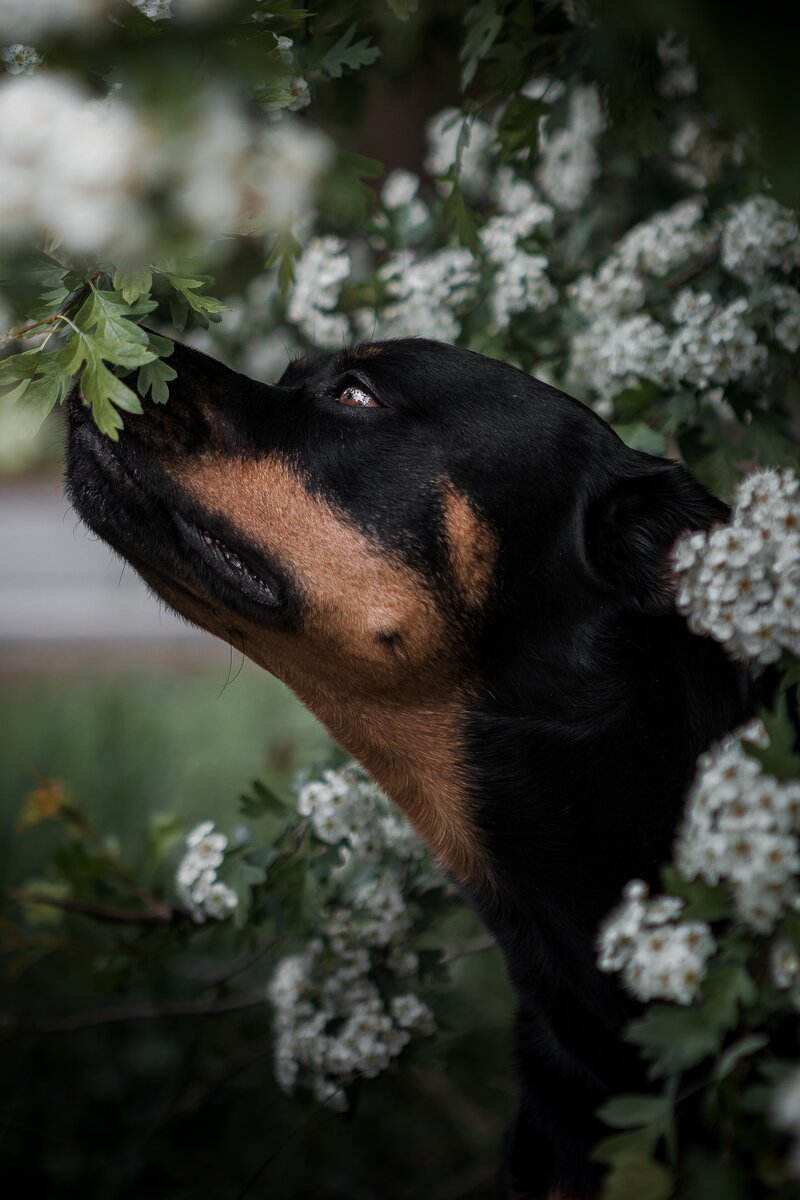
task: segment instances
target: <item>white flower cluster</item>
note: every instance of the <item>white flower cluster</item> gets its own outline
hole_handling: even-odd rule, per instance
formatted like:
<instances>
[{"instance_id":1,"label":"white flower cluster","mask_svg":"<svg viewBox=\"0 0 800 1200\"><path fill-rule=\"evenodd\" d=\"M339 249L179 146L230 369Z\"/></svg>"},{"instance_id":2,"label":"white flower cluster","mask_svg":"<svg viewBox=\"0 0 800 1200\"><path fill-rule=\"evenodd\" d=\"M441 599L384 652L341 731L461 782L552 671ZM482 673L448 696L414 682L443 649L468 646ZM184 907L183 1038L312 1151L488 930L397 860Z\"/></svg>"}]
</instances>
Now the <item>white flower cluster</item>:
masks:
<instances>
[{"instance_id":1,"label":"white flower cluster","mask_svg":"<svg viewBox=\"0 0 800 1200\"><path fill-rule=\"evenodd\" d=\"M351 272L351 260L344 241L336 236L312 237L295 266L295 279L288 299L287 316L311 341L322 347L333 349L348 341L349 325L343 317L334 314L344 284Z\"/></svg>"},{"instance_id":2,"label":"white flower cluster","mask_svg":"<svg viewBox=\"0 0 800 1200\"><path fill-rule=\"evenodd\" d=\"M569 212L579 209L589 195L592 185L600 172L600 162L595 143L598 136L603 132L606 122L597 90L592 86L581 86L574 88L568 99L565 123L555 131L551 127L551 117L546 118L541 125L541 162L537 174L538 183L547 197L557 209Z\"/></svg>"},{"instance_id":3,"label":"white flower cluster","mask_svg":"<svg viewBox=\"0 0 800 1200\"><path fill-rule=\"evenodd\" d=\"M721 237L721 257L723 265L730 273L750 284L758 282L770 268L788 272L800 263L800 231L795 215L771 197L758 194L733 207L722 226Z\"/></svg>"},{"instance_id":4,"label":"white flower cluster","mask_svg":"<svg viewBox=\"0 0 800 1200\"><path fill-rule=\"evenodd\" d=\"M377 335L385 338L423 336L450 342L456 341L461 329L456 311L476 298L479 272L471 252L463 247L436 251L426 256L419 256L407 249L397 252L378 271L379 278L385 286L389 301L377 315ZM367 337L376 336L375 313L369 310L358 314L360 332Z\"/></svg>"},{"instance_id":5,"label":"white flower cluster","mask_svg":"<svg viewBox=\"0 0 800 1200\"><path fill-rule=\"evenodd\" d=\"M460 183L466 195L475 200L486 194L490 183L490 151L493 136L491 126L478 118L469 119L467 140L464 145L461 162ZM456 163L457 150L465 119L459 109L449 107L440 111L429 123L426 130L428 153L425 162L425 169L434 179L446 175Z\"/></svg>"},{"instance_id":6,"label":"white flower cluster","mask_svg":"<svg viewBox=\"0 0 800 1200\"><path fill-rule=\"evenodd\" d=\"M705 975L707 963L717 948L709 927L705 922L679 920L684 903L676 897L662 896L651 899L645 882L634 880L625 887L622 904L611 913L600 929L598 943L598 966L604 973L621 972L625 985L639 1000L665 999L684 1004L691 1004Z\"/></svg>"},{"instance_id":7,"label":"white flower cluster","mask_svg":"<svg viewBox=\"0 0 800 1200\"><path fill-rule=\"evenodd\" d=\"M742 741L764 741L764 727L756 723L723 740L699 758L697 776L691 790L676 846L675 860L678 871L687 879L700 878L712 886L723 882L731 893L737 915L757 932L770 932L785 909L799 897L797 873L800 868L800 847L797 834L800 821L800 782L781 783L765 772L757 759L746 752Z\"/></svg>"},{"instance_id":8,"label":"white flower cluster","mask_svg":"<svg viewBox=\"0 0 800 1200\"><path fill-rule=\"evenodd\" d=\"M569 375L577 385L591 388L605 401L642 379L678 387L683 381L703 388L749 375L763 367L767 356L749 323L747 302L741 298L725 306L717 305L708 294L685 290L677 297L670 314L677 327L674 332L642 310L650 280L661 278L713 248L715 235L703 222L703 210L699 200L686 200L634 227L617 243L609 257L593 275L583 275L568 289L575 308L590 324L571 338Z\"/></svg>"},{"instance_id":9,"label":"white flower cluster","mask_svg":"<svg viewBox=\"0 0 800 1200\"><path fill-rule=\"evenodd\" d=\"M418 195L420 180L418 176L411 172L398 169L389 174L381 190L381 199L386 212L376 215L376 224L381 231L386 230L391 223L395 236L403 243L410 243L418 240L429 224L431 215L428 206ZM376 244L383 246L384 242L381 237Z\"/></svg>"},{"instance_id":10,"label":"white flower cluster","mask_svg":"<svg viewBox=\"0 0 800 1200\"><path fill-rule=\"evenodd\" d=\"M781 472L765 471L750 475L740 486L730 524L709 531L688 534L677 543L671 563L678 582L677 606L695 633L709 635L721 642L732 657L766 664L777 661L784 649L800 655L800 485L792 469Z\"/></svg>"},{"instance_id":11,"label":"white flower cluster","mask_svg":"<svg viewBox=\"0 0 800 1200\"><path fill-rule=\"evenodd\" d=\"M17 240L48 234L77 254L113 252L118 262L129 256L158 257L161 229L174 224L185 237L206 240L237 232L261 233L281 228L303 215L312 201L317 181L331 160L332 149L327 137L288 118L277 124L251 122L229 95L202 93L195 98L188 124L178 132L158 128L116 96L102 103L89 100L69 79L38 72L32 79L21 75L0 81L0 240ZM152 200L154 196L166 196L166 212Z\"/></svg>"},{"instance_id":12,"label":"white flower cluster","mask_svg":"<svg viewBox=\"0 0 800 1200\"><path fill-rule=\"evenodd\" d=\"M358 1077L374 1078L384 1071L416 1035L430 1035L436 1029L432 1011L414 993L398 993L386 1004L374 983L363 977L367 964L357 959L332 966L321 942L315 941L302 954L288 957L281 962L270 984L268 993L275 1010L275 1071L278 1084L290 1094L299 1086L310 1087L318 1101L342 1112L347 1106L346 1087Z\"/></svg>"},{"instance_id":13,"label":"white flower cluster","mask_svg":"<svg viewBox=\"0 0 800 1200\"><path fill-rule=\"evenodd\" d=\"M290 1093L298 1086L310 1087L318 1100L339 1109L346 1107L345 1087L359 1076L371 1078L382 1072L415 1035L429 1035L436 1028L431 1010L400 981L418 970L417 955L404 946L412 925L406 895L419 895L438 884L418 837L361 770L354 766L339 771L329 770L299 790L298 811L310 819L313 832L323 843L338 848L338 860L331 875L337 882L329 916L318 935L302 953L282 960L271 982L268 994L275 1008L276 1050L275 1065L277 1082Z\"/></svg>"},{"instance_id":14,"label":"white flower cluster","mask_svg":"<svg viewBox=\"0 0 800 1200\"><path fill-rule=\"evenodd\" d=\"M494 270L491 295L492 327L497 332L507 328L512 314L523 312L541 312L557 301L558 295L547 274L549 259L544 255L531 253L520 244L540 227L548 228L553 222L553 208L534 199L514 213L493 216L483 226L480 236L484 251ZM519 202L515 195L512 202Z\"/></svg>"},{"instance_id":15,"label":"white flower cluster","mask_svg":"<svg viewBox=\"0 0 800 1200\"><path fill-rule=\"evenodd\" d=\"M352 860L374 862L389 854L406 863L421 863L425 858L425 848L410 825L398 815L396 810L363 771L353 766L343 770L324 770L322 778L302 785L298 795L298 810L301 815L310 818L314 833L322 842L338 846L341 865L348 865Z\"/></svg>"},{"instance_id":16,"label":"white flower cluster","mask_svg":"<svg viewBox=\"0 0 800 1200\"><path fill-rule=\"evenodd\" d=\"M646 283L649 278L660 278L691 260L712 246L714 238L712 232L702 224L703 208L698 200L683 201L635 226L617 242L610 255L594 275L583 275L569 288L576 310L585 318L616 316L636 312L644 302Z\"/></svg>"},{"instance_id":17,"label":"white flower cluster","mask_svg":"<svg viewBox=\"0 0 800 1200\"><path fill-rule=\"evenodd\" d=\"M0 60L3 64L7 73L11 75L33 75L42 61L42 57L33 46L16 43L4 48L0 53Z\"/></svg>"},{"instance_id":18,"label":"white flower cluster","mask_svg":"<svg viewBox=\"0 0 800 1200\"><path fill-rule=\"evenodd\" d=\"M600 398L598 409L604 415L610 415L603 405L624 389L635 386L642 378L663 383L665 379L665 363L669 350L669 337L663 326L647 314L624 317L608 316L594 321L588 328L571 339L570 350L570 377L575 385L592 389Z\"/></svg>"},{"instance_id":19,"label":"white flower cluster","mask_svg":"<svg viewBox=\"0 0 800 1200\"><path fill-rule=\"evenodd\" d=\"M176 874L176 886L178 893L196 924L203 924L209 917L219 921L229 916L238 905L238 897L232 889L218 878L217 871L223 863L228 840L224 834L216 832L213 821L206 821L197 826L186 838L187 851L179 865Z\"/></svg>"},{"instance_id":20,"label":"white flower cluster","mask_svg":"<svg viewBox=\"0 0 800 1200\"><path fill-rule=\"evenodd\" d=\"M171 4L171 0L129 0L130 3L152 21L156 21L168 19L172 18Z\"/></svg>"},{"instance_id":21,"label":"white flower cluster","mask_svg":"<svg viewBox=\"0 0 800 1200\"><path fill-rule=\"evenodd\" d=\"M749 322L750 308L747 299L741 296L725 305L717 304L708 292L698 293L685 288L676 298L671 314L678 328L670 345L665 365L666 376L676 383L685 382L704 389L714 384L726 384L752 375L766 365L768 357L766 347L760 344Z\"/></svg>"},{"instance_id":22,"label":"white flower cluster","mask_svg":"<svg viewBox=\"0 0 800 1200\"><path fill-rule=\"evenodd\" d=\"M773 332L775 339L787 350L792 354L800 348L800 293L795 289L787 285L775 284L769 289L768 302L773 308L782 314L774 325Z\"/></svg>"}]
</instances>

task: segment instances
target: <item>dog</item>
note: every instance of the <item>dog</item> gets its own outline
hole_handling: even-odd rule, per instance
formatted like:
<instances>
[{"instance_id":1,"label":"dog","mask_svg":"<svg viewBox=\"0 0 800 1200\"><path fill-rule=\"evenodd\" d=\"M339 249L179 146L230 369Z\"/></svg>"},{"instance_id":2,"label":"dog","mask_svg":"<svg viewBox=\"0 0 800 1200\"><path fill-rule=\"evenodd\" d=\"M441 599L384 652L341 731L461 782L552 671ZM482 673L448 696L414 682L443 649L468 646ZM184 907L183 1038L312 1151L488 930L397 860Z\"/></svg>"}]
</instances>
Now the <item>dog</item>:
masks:
<instances>
[{"instance_id":1,"label":"dog","mask_svg":"<svg viewBox=\"0 0 800 1200\"><path fill-rule=\"evenodd\" d=\"M77 396L69 404L67 490L78 513L180 615L233 644L287 684L398 805L463 891L500 945L518 998L516 1040L521 1088L520 1108L505 1141L502 1194L522 1200L587 1200L598 1195L602 1176L590 1152L601 1131L594 1111L608 1094L643 1089L641 1066L620 1035L634 1004L595 964L596 929L631 877L657 882L699 753L750 713L748 680L714 642L692 635L675 610L669 553L679 535L724 521L729 512L679 464L630 449L590 408L511 366L446 344L411 338L367 344L293 362L276 386L254 382L190 348L175 344L170 402L128 419L117 444L99 434Z\"/></svg>"}]
</instances>

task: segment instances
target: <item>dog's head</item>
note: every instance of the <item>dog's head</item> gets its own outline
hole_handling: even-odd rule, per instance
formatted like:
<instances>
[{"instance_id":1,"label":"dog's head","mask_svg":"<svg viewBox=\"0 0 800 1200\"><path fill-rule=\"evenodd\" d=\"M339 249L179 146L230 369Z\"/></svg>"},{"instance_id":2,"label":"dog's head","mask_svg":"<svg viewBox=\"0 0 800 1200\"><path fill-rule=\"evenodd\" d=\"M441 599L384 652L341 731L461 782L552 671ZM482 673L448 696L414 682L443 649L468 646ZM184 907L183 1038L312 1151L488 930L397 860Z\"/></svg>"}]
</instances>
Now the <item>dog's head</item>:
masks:
<instances>
[{"instance_id":1,"label":"dog's head","mask_svg":"<svg viewBox=\"0 0 800 1200\"><path fill-rule=\"evenodd\" d=\"M477 883L492 871L475 835L474 805L464 778L465 715L492 701L513 710L525 707L532 683L547 698L564 666L597 652L590 643L600 625L630 615L658 618L671 610L664 563L678 532L723 518L725 511L678 466L631 451L589 409L510 366L430 340L402 340L363 346L293 363L276 386L256 383L181 345L170 360L179 374L165 408L146 402L144 416L130 417L117 445L98 434L81 403L72 401L67 486L84 521L132 563L152 588L183 616L227 640L287 683L393 796L460 879Z\"/></svg>"}]
</instances>

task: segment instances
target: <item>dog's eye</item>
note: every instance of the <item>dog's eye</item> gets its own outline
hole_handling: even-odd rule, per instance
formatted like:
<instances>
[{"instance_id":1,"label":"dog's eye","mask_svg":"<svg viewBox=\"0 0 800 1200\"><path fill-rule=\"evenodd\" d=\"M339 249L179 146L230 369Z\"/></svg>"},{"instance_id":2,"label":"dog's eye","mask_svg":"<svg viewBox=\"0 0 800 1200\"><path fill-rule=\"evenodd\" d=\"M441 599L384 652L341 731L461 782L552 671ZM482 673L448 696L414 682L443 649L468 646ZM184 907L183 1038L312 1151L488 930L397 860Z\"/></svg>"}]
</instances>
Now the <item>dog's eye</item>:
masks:
<instances>
[{"instance_id":1,"label":"dog's eye","mask_svg":"<svg viewBox=\"0 0 800 1200\"><path fill-rule=\"evenodd\" d=\"M369 407L379 407L378 401L368 392L362 387L355 385L348 385L339 394L337 398L338 403L345 406L360 407L364 408Z\"/></svg>"}]
</instances>

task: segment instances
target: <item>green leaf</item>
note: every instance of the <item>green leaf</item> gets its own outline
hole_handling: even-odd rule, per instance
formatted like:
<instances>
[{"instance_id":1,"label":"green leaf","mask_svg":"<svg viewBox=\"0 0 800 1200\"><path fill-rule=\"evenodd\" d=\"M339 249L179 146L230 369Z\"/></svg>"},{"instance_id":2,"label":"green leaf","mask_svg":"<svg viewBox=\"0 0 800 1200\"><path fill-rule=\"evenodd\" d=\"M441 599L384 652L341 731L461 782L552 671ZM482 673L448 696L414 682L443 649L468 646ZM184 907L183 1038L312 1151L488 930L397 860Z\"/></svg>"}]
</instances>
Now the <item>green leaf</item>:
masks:
<instances>
[{"instance_id":1,"label":"green leaf","mask_svg":"<svg viewBox=\"0 0 800 1200\"><path fill-rule=\"evenodd\" d=\"M503 17L498 14L496 4L491 0L480 0L480 2L469 9L465 16L466 35L462 44L459 57L462 64L461 83L462 91L468 87L475 75L479 63L486 55L496 40L503 26Z\"/></svg>"},{"instance_id":2,"label":"green leaf","mask_svg":"<svg viewBox=\"0 0 800 1200\"><path fill-rule=\"evenodd\" d=\"M661 1122L669 1115L671 1105L668 1097L660 1096L628 1094L615 1097L605 1103L597 1110L597 1114L605 1123L613 1128L627 1129L650 1125Z\"/></svg>"},{"instance_id":3,"label":"green leaf","mask_svg":"<svg viewBox=\"0 0 800 1200\"><path fill-rule=\"evenodd\" d=\"M285 818L293 808L259 779L251 784L251 794L244 793L240 798L239 809L242 815L249 819L255 819L268 815L277 815Z\"/></svg>"},{"instance_id":4,"label":"green leaf","mask_svg":"<svg viewBox=\"0 0 800 1200\"><path fill-rule=\"evenodd\" d=\"M649 1158L652 1154L658 1139L658 1132L651 1127L647 1126L642 1128L612 1135L601 1140L593 1148L591 1157L593 1161L605 1163L610 1165L620 1159L628 1157L640 1157Z\"/></svg>"},{"instance_id":5,"label":"green leaf","mask_svg":"<svg viewBox=\"0 0 800 1200\"><path fill-rule=\"evenodd\" d=\"M94 289L89 296L74 319L75 327L85 332L95 332L109 344L147 345L147 335L130 316L141 317L156 307L155 302L141 300L134 306L127 304L119 293Z\"/></svg>"},{"instance_id":6,"label":"green leaf","mask_svg":"<svg viewBox=\"0 0 800 1200\"><path fill-rule=\"evenodd\" d=\"M638 386L625 389L614 398L614 420L624 423L634 422L646 412L659 392L658 386L649 381L642 381Z\"/></svg>"},{"instance_id":7,"label":"green leaf","mask_svg":"<svg viewBox=\"0 0 800 1200\"><path fill-rule=\"evenodd\" d=\"M667 441L663 434L659 431L642 422L614 424L613 428L626 444L634 449L657 455L663 455L667 448Z\"/></svg>"},{"instance_id":8,"label":"green leaf","mask_svg":"<svg viewBox=\"0 0 800 1200\"><path fill-rule=\"evenodd\" d=\"M72 376L61 368L56 353L39 347L13 356L0 362L0 386L15 384L3 397L6 404L12 405L24 399L29 420L28 432L31 437L35 434L56 403L62 402L68 393Z\"/></svg>"},{"instance_id":9,"label":"green leaf","mask_svg":"<svg viewBox=\"0 0 800 1200\"><path fill-rule=\"evenodd\" d=\"M711 886L700 880L686 881L672 865L662 867L661 876L665 891L684 900L685 906L682 915L684 919L709 921L720 920L730 915L730 903L724 889L719 886Z\"/></svg>"},{"instance_id":10,"label":"green leaf","mask_svg":"<svg viewBox=\"0 0 800 1200\"><path fill-rule=\"evenodd\" d=\"M539 119L550 111L546 102L534 100L520 93L512 97L501 114L497 130L497 139L503 159L507 161L526 155L529 159L538 146Z\"/></svg>"},{"instance_id":11,"label":"green leaf","mask_svg":"<svg viewBox=\"0 0 800 1200\"><path fill-rule=\"evenodd\" d=\"M719 1058L715 1066L712 1077L718 1082L724 1080L736 1067L743 1059L752 1055L769 1044L769 1039L766 1035L754 1034L742 1038L727 1048Z\"/></svg>"},{"instance_id":12,"label":"green leaf","mask_svg":"<svg viewBox=\"0 0 800 1200\"><path fill-rule=\"evenodd\" d=\"M375 203L375 192L363 179L381 177L385 172L385 168L379 161L353 152L339 152L334 167L322 182L319 194L319 209L342 221L360 221L364 215Z\"/></svg>"},{"instance_id":13,"label":"green leaf","mask_svg":"<svg viewBox=\"0 0 800 1200\"><path fill-rule=\"evenodd\" d=\"M625 1040L640 1047L644 1057L652 1063L650 1074L654 1079L683 1071L717 1052L721 1043L722 1031L714 1026L699 1007L676 1007L659 1004L651 1006L643 1016L629 1024L625 1034Z\"/></svg>"},{"instance_id":14,"label":"green leaf","mask_svg":"<svg viewBox=\"0 0 800 1200\"><path fill-rule=\"evenodd\" d=\"M659 413L664 410L663 415L659 419L659 426L662 432L668 437L672 437L693 425L696 419L699 406L697 398L692 392L681 392L667 398L658 404Z\"/></svg>"},{"instance_id":15,"label":"green leaf","mask_svg":"<svg viewBox=\"0 0 800 1200\"><path fill-rule=\"evenodd\" d=\"M177 371L159 357L141 367L137 381L138 392L143 396L150 394L154 402L161 405L165 404L169 398L169 392L168 383L177 378Z\"/></svg>"},{"instance_id":16,"label":"green leaf","mask_svg":"<svg viewBox=\"0 0 800 1200\"><path fill-rule=\"evenodd\" d=\"M131 304L136 302L141 296L149 294L152 284L152 273L149 268L127 268L117 267L113 279L114 288L121 294L126 303Z\"/></svg>"},{"instance_id":17,"label":"green leaf","mask_svg":"<svg viewBox=\"0 0 800 1200\"><path fill-rule=\"evenodd\" d=\"M737 964L718 967L711 971L701 985L702 1005L702 1014L709 1025L717 1032L721 1033L733 1028L738 1024L741 1006L748 1007L754 1003L759 994L748 972L742 965Z\"/></svg>"},{"instance_id":18,"label":"green leaf","mask_svg":"<svg viewBox=\"0 0 800 1200\"><path fill-rule=\"evenodd\" d=\"M747 753L758 760L767 772L783 782L798 777L800 763L794 749L795 735L793 722L787 706L786 693L779 695L783 708L773 712L762 710L759 715L764 723L769 739L769 746L762 748L746 742L744 746Z\"/></svg>"},{"instance_id":19,"label":"green leaf","mask_svg":"<svg viewBox=\"0 0 800 1200\"><path fill-rule=\"evenodd\" d=\"M221 316L226 310L225 304L213 297L203 294L200 290L213 280L204 275L198 278L180 276L164 272L163 277L178 294L180 298L200 319L201 323L220 320ZM175 326L182 330L183 325Z\"/></svg>"},{"instance_id":20,"label":"green leaf","mask_svg":"<svg viewBox=\"0 0 800 1200\"><path fill-rule=\"evenodd\" d=\"M444 222L454 227L460 242L471 250L473 254L478 254L480 247L476 224L473 213L465 201L459 182L455 178L450 192L443 204L442 213Z\"/></svg>"},{"instance_id":21,"label":"green leaf","mask_svg":"<svg viewBox=\"0 0 800 1200\"><path fill-rule=\"evenodd\" d=\"M605 1182L602 1194L603 1200L669 1200L673 1196L674 1182L672 1174L663 1166L648 1158L631 1155L619 1159L615 1162Z\"/></svg>"},{"instance_id":22,"label":"green leaf","mask_svg":"<svg viewBox=\"0 0 800 1200\"><path fill-rule=\"evenodd\" d=\"M357 28L353 23L326 52L319 65L321 72L329 78L340 78L345 70L355 71L376 61L381 53L379 48L370 44L369 37L353 43Z\"/></svg>"},{"instance_id":23,"label":"green leaf","mask_svg":"<svg viewBox=\"0 0 800 1200\"><path fill-rule=\"evenodd\" d=\"M140 398L104 365L104 359L128 367L153 360L156 356L145 347L121 342L114 344L76 328L56 358L64 372L74 375L81 371L80 390L84 401L91 406L93 417L98 428L115 441L123 424L118 409L137 414L142 412Z\"/></svg>"},{"instance_id":24,"label":"green leaf","mask_svg":"<svg viewBox=\"0 0 800 1200\"><path fill-rule=\"evenodd\" d=\"M279 234L265 264L265 269L270 269L279 264L278 277L281 299L285 303L290 288L294 280L295 262L303 250L301 244L289 229Z\"/></svg>"},{"instance_id":25,"label":"green leaf","mask_svg":"<svg viewBox=\"0 0 800 1200\"><path fill-rule=\"evenodd\" d=\"M184 823L175 813L156 813L150 818L147 828L147 834L151 852L156 861L160 861L173 846L184 839Z\"/></svg>"}]
</instances>

